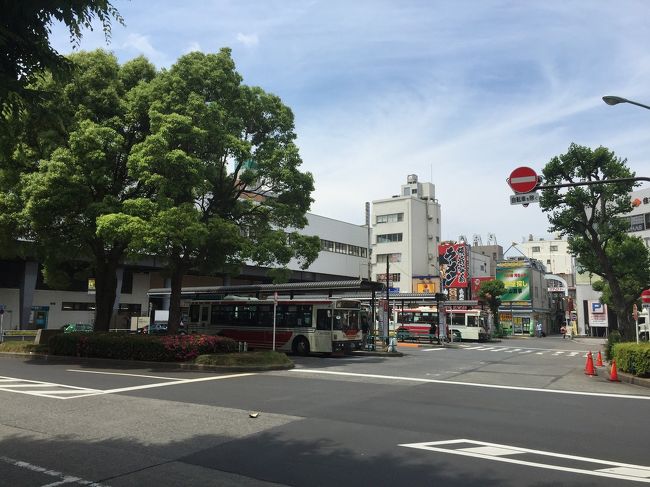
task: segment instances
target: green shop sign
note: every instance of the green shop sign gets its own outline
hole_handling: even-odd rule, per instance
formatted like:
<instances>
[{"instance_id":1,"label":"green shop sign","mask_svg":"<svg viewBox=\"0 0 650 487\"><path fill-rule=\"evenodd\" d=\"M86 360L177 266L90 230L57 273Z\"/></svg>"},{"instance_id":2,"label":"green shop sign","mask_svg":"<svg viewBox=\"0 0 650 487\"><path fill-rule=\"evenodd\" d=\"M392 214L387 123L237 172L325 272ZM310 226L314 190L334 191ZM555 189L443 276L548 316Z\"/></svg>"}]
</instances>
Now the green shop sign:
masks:
<instances>
[{"instance_id":1,"label":"green shop sign","mask_svg":"<svg viewBox=\"0 0 650 487\"><path fill-rule=\"evenodd\" d=\"M527 267L497 267L496 278L504 283L505 288L505 292L501 297L502 302L511 301L531 301L530 286L530 269Z\"/></svg>"}]
</instances>

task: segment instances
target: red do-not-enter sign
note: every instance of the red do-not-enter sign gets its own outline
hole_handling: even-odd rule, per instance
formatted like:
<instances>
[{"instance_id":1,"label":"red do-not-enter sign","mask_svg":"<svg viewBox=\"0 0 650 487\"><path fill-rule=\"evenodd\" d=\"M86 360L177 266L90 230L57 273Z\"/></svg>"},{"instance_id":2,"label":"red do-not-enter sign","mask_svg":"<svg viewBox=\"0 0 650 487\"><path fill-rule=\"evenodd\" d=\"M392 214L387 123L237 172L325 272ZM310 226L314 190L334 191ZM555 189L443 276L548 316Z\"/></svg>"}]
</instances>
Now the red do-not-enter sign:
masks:
<instances>
[{"instance_id":1,"label":"red do-not-enter sign","mask_svg":"<svg viewBox=\"0 0 650 487\"><path fill-rule=\"evenodd\" d=\"M650 289L645 289L641 294L641 298L643 303L650 303Z\"/></svg>"},{"instance_id":2,"label":"red do-not-enter sign","mask_svg":"<svg viewBox=\"0 0 650 487\"><path fill-rule=\"evenodd\" d=\"M511 174L507 181L511 188L517 193L529 193L534 190L538 183L538 177L535 171L531 168L523 166L515 169Z\"/></svg>"}]
</instances>

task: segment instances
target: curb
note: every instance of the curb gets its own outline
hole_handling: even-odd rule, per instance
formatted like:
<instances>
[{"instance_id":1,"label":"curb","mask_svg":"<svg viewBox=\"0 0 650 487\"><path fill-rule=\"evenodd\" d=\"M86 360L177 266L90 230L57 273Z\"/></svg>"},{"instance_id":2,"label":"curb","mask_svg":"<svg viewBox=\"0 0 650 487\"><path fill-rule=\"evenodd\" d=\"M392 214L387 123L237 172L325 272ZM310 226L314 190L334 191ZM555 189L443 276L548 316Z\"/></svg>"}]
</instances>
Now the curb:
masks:
<instances>
[{"instance_id":1,"label":"curb","mask_svg":"<svg viewBox=\"0 0 650 487\"><path fill-rule=\"evenodd\" d=\"M635 376L625 372L621 372L617 367L617 375L620 382L631 384L643 387L650 388L650 378L644 378ZM607 365L607 372L611 377L611 365Z\"/></svg>"},{"instance_id":2,"label":"curb","mask_svg":"<svg viewBox=\"0 0 650 487\"><path fill-rule=\"evenodd\" d=\"M39 360L47 362L86 364L102 365L108 368L153 368L173 370L208 371L247 372L282 370L288 370L294 368L295 364L280 365L276 364L269 365L247 366L220 366L189 363L140 361L99 358L64 356L57 356L46 354L30 353L0 352L0 358L24 358L32 360Z\"/></svg>"}]
</instances>

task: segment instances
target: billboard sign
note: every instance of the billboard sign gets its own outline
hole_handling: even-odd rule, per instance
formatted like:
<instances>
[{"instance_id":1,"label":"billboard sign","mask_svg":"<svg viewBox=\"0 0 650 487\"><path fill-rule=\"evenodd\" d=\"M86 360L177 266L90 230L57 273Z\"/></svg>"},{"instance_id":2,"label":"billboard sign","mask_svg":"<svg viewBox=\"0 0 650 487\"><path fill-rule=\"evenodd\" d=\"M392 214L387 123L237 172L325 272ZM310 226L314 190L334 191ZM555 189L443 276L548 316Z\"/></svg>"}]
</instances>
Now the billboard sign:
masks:
<instances>
[{"instance_id":1,"label":"billboard sign","mask_svg":"<svg viewBox=\"0 0 650 487\"><path fill-rule=\"evenodd\" d=\"M502 302L511 301L531 301L530 282L530 268L524 263L517 262L515 263L506 263L509 265L497 264L496 278L504 283L505 288L505 292L501 297Z\"/></svg>"},{"instance_id":2,"label":"billboard sign","mask_svg":"<svg viewBox=\"0 0 650 487\"><path fill-rule=\"evenodd\" d=\"M442 284L442 289L459 288L466 288L470 286L469 277L470 249L468 245L464 243L458 244L447 243L439 245L438 250Z\"/></svg>"},{"instance_id":3,"label":"billboard sign","mask_svg":"<svg viewBox=\"0 0 650 487\"><path fill-rule=\"evenodd\" d=\"M486 276L484 277L472 277L471 280L471 294L474 299L478 299L478 295L480 287L483 281L484 282L494 280L494 278L490 276Z\"/></svg>"}]
</instances>

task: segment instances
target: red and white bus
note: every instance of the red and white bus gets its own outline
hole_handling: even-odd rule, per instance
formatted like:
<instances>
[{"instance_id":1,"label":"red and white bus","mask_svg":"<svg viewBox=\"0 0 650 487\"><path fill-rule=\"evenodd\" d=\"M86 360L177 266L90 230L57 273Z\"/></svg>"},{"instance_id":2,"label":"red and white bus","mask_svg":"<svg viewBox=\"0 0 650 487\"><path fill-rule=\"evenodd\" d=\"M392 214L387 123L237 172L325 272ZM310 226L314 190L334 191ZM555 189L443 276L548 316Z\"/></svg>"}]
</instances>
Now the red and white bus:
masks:
<instances>
[{"instance_id":1,"label":"red and white bus","mask_svg":"<svg viewBox=\"0 0 650 487\"><path fill-rule=\"evenodd\" d=\"M306 355L311 352L328 353L341 350L348 353L361 346L362 340L361 322L368 319L367 312L361 308L360 301L356 300L332 298L296 298L262 299L229 295L221 299L212 301L197 299L189 301L188 331L209 334L217 334L247 343L248 349L271 349L273 344L273 317L274 307L276 316L275 337L276 350Z\"/></svg>"},{"instance_id":2,"label":"red and white bus","mask_svg":"<svg viewBox=\"0 0 650 487\"><path fill-rule=\"evenodd\" d=\"M445 329L454 334L454 339L482 341L488 339L487 322L487 313L479 309L456 309L452 307L446 307L445 314ZM420 307L400 309L396 310L396 326L404 328L413 336L430 335L432 324L439 325L439 316L436 306L420 306ZM436 330L440 333L444 334L444 330Z\"/></svg>"}]
</instances>

